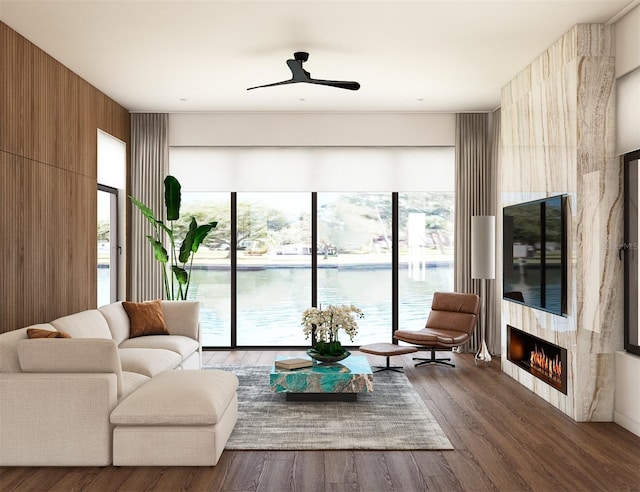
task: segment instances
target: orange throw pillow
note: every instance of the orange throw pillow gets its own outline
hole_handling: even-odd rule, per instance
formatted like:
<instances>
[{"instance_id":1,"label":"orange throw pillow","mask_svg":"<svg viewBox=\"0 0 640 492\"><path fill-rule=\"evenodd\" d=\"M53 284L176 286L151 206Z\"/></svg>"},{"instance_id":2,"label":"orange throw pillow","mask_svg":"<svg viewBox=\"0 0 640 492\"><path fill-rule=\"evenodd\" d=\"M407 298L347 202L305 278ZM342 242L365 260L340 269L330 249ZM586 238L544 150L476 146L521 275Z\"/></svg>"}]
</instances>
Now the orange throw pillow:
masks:
<instances>
[{"instance_id":1,"label":"orange throw pillow","mask_svg":"<svg viewBox=\"0 0 640 492\"><path fill-rule=\"evenodd\" d=\"M123 302L123 306L130 320L130 338L149 335L169 335L164 319L162 308L161 300L138 302Z\"/></svg>"},{"instance_id":2,"label":"orange throw pillow","mask_svg":"<svg viewBox=\"0 0 640 492\"><path fill-rule=\"evenodd\" d=\"M53 331L44 329L34 328L27 328L27 335L29 339L42 338L72 338L68 333L59 331Z\"/></svg>"}]
</instances>

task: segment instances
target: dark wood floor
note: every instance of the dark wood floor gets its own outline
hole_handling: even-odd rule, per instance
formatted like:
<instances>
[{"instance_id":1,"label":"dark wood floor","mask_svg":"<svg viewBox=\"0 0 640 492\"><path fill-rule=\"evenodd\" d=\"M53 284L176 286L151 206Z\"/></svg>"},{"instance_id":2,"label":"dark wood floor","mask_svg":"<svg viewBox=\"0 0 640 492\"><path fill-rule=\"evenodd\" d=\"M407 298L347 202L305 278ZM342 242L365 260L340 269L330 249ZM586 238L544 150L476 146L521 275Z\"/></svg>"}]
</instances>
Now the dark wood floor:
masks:
<instances>
[{"instance_id":1,"label":"dark wood floor","mask_svg":"<svg viewBox=\"0 0 640 492\"><path fill-rule=\"evenodd\" d=\"M355 491L371 492L452 491L615 491L640 490L640 438L613 423L577 423L501 372L499 360L476 365L472 354L452 354L458 367L412 367L411 355L393 359L407 366L407 375L453 444L454 451L283 451L279 452L225 451L217 467L71 468L40 468L12 467L0 469L0 491L179 491ZM296 352L205 352L205 364L270 364L274 355ZM371 363L382 363L381 358L369 356Z\"/></svg>"}]
</instances>

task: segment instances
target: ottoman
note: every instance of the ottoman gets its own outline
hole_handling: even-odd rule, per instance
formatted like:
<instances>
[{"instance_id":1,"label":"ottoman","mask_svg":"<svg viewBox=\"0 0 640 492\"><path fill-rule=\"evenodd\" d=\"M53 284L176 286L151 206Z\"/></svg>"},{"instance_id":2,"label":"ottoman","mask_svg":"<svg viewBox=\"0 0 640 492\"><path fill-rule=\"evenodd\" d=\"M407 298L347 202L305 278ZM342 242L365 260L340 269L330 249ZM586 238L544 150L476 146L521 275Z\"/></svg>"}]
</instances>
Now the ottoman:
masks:
<instances>
[{"instance_id":1,"label":"ottoman","mask_svg":"<svg viewBox=\"0 0 640 492\"><path fill-rule=\"evenodd\" d=\"M178 370L163 372L153 377L120 403L111 413L110 420L115 427L113 433L113 466L212 466L217 463L237 420L237 395L238 379L232 372L218 370Z\"/></svg>"},{"instance_id":2,"label":"ottoman","mask_svg":"<svg viewBox=\"0 0 640 492\"><path fill-rule=\"evenodd\" d=\"M390 357L392 356L418 352L418 348L411 346L400 346L396 344L388 343L375 343L372 344L361 346L359 350L364 353L383 356L386 356L386 366L373 366L376 368L373 372L378 372L387 370L397 372L403 372L402 367L400 366L390 366Z\"/></svg>"}]
</instances>

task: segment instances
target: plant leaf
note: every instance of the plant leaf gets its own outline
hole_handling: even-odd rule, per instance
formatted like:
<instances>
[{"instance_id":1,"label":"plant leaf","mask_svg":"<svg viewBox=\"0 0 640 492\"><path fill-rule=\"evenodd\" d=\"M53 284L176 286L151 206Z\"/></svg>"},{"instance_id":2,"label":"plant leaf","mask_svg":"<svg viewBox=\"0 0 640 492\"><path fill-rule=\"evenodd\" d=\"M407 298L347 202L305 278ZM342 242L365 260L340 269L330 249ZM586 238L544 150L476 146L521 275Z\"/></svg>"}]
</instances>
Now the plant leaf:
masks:
<instances>
[{"instance_id":1,"label":"plant leaf","mask_svg":"<svg viewBox=\"0 0 640 492\"><path fill-rule=\"evenodd\" d=\"M152 236L148 235L147 238L153 247L155 259L160 262L164 264L168 262L168 254L162 243L153 238Z\"/></svg>"},{"instance_id":2,"label":"plant leaf","mask_svg":"<svg viewBox=\"0 0 640 492\"><path fill-rule=\"evenodd\" d=\"M157 221L152 210L144 204L136 199L132 196L129 197L131 201L141 212L146 219L153 225L155 225Z\"/></svg>"},{"instance_id":3,"label":"plant leaf","mask_svg":"<svg viewBox=\"0 0 640 492\"><path fill-rule=\"evenodd\" d=\"M173 231L165 225L162 221L158 220L156 222L157 226L158 225L165 231L171 241L173 241L174 237Z\"/></svg>"},{"instance_id":4,"label":"plant leaf","mask_svg":"<svg viewBox=\"0 0 640 492\"><path fill-rule=\"evenodd\" d=\"M198 226L195 232L194 240L192 246L191 250L195 253L197 252L199 247L202 243L211 230L217 226L217 222L212 222Z\"/></svg>"},{"instance_id":5,"label":"plant leaf","mask_svg":"<svg viewBox=\"0 0 640 492\"><path fill-rule=\"evenodd\" d=\"M183 264L187 262L192 251L193 244L197 229L197 224L196 219L192 217L189 227L188 231L181 245L179 255L179 261Z\"/></svg>"},{"instance_id":6,"label":"plant leaf","mask_svg":"<svg viewBox=\"0 0 640 492\"><path fill-rule=\"evenodd\" d=\"M186 270L178 266L174 265L173 264L172 269L172 270L179 284L182 285L186 284L188 281L188 274Z\"/></svg>"},{"instance_id":7,"label":"plant leaf","mask_svg":"<svg viewBox=\"0 0 640 492\"><path fill-rule=\"evenodd\" d=\"M177 179L173 176L169 175L164 179L165 195L165 203L167 215L166 220L178 220L180 215L181 195L181 186Z\"/></svg>"}]
</instances>

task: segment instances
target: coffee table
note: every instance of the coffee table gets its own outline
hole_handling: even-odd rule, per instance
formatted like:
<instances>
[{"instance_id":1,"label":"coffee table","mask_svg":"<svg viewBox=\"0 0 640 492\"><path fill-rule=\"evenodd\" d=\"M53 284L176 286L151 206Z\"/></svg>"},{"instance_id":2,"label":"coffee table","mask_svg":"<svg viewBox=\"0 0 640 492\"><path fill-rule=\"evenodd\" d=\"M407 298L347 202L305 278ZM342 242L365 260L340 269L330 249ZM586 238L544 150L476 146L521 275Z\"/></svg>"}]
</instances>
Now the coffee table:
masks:
<instances>
[{"instance_id":1,"label":"coffee table","mask_svg":"<svg viewBox=\"0 0 640 492\"><path fill-rule=\"evenodd\" d=\"M270 387L273 392L286 394L286 399L290 401L356 401L358 393L373 392L373 374L366 357L362 356L351 356L337 363L319 363L313 361L313 366L294 370L286 370L278 369L273 364L270 373ZM295 357L293 356L277 356L276 361Z\"/></svg>"}]
</instances>

